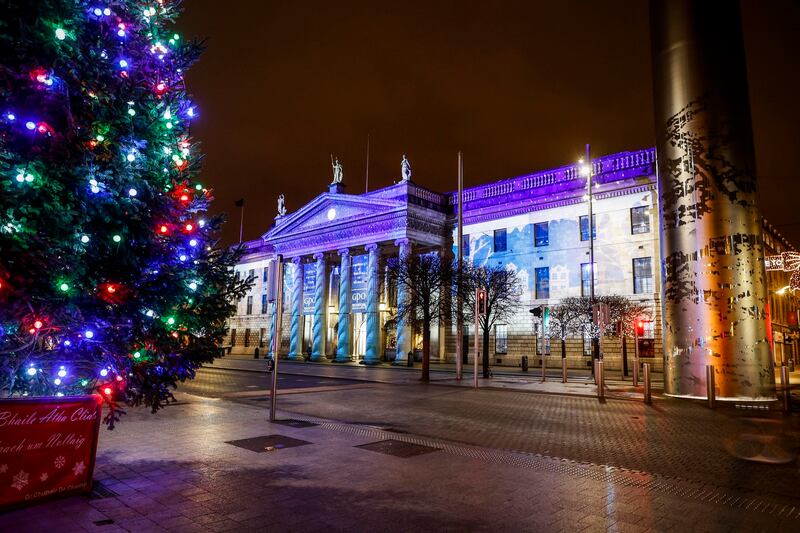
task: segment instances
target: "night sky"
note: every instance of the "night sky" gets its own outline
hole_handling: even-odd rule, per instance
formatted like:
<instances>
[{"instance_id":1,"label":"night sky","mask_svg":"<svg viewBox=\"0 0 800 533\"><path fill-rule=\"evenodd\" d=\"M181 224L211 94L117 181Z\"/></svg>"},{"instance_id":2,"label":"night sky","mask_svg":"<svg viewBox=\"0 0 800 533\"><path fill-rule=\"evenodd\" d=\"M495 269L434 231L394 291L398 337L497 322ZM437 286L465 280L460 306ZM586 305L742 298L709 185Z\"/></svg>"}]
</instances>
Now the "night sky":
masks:
<instances>
[{"instance_id":1,"label":"night sky","mask_svg":"<svg viewBox=\"0 0 800 533\"><path fill-rule=\"evenodd\" d=\"M456 189L456 151L465 153L465 184L470 186L570 163L580 157L588 141L594 155L654 146L648 10L645 0L592 2L470 1L341 2L238 0L189 0L180 24L185 35L206 38L207 50L188 76L189 87L201 109L193 132L205 150L204 183L216 190L215 209L231 215L223 236L226 243L238 241L239 213L233 204L237 198L246 198L244 240L254 239L267 230L275 215L277 194L284 193L290 213L326 189L331 180L330 153L341 158L348 194L365 191L366 145L370 136L369 190L389 185L400 178L400 159L405 152L412 163L414 182L443 192ZM800 246L800 224L796 205L800 190L796 169L800 164L800 117L796 97L800 67L797 39L800 3L785 0L743 1L742 10L762 212L793 243Z\"/></svg>"}]
</instances>

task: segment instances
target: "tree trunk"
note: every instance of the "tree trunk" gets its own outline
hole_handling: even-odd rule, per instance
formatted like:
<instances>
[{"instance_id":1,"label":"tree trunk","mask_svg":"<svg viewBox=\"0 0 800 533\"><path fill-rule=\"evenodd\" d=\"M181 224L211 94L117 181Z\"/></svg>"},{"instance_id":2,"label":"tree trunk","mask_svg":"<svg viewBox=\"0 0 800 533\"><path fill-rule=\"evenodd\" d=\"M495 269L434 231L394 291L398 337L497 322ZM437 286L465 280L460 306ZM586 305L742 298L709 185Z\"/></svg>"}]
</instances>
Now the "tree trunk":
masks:
<instances>
[{"instance_id":1,"label":"tree trunk","mask_svg":"<svg viewBox=\"0 0 800 533\"><path fill-rule=\"evenodd\" d=\"M566 345L565 340L563 337L561 340L561 345L562 359L566 358Z\"/></svg>"},{"instance_id":2,"label":"tree trunk","mask_svg":"<svg viewBox=\"0 0 800 533\"><path fill-rule=\"evenodd\" d=\"M483 337L482 341L483 347L483 355L482 359L483 373L483 377L487 379L489 378L489 332L488 328L483 328Z\"/></svg>"},{"instance_id":3,"label":"tree trunk","mask_svg":"<svg viewBox=\"0 0 800 533\"><path fill-rule=\"evenodd\" d=\"M430 321L425 321L423 325L423 334L422 357L422 371L420 381L427 382L429 381L430 353Z\"/></svg>"}]
</instances>

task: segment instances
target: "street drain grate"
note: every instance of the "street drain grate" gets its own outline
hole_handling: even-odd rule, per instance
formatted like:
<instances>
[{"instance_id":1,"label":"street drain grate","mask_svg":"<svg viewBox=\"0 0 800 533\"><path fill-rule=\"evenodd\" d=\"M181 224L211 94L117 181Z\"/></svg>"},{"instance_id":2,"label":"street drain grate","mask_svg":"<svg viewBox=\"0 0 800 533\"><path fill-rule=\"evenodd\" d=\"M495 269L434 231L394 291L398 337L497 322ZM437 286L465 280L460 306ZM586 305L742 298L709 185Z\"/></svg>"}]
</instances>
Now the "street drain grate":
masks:
<instances>
[{"instance_id":1,"label":"street drain grate","mask_svg":"<svg viewBox=\"0 0 800 533\"><path fill-rule=\"evenodd\" d=\"M98 481L94 481L92 485L92 489L89 495L89 499L94 500L107 498L119 495Z\"/></svg>"},{"instance_id":2,"label":"street drain grate","mask_svg":"<svg viewBox=\"0 0 800 533\"><path fill-rule=\"evenodd\" d=\"M311 422L303 420L289 419L283 420L276 420L272 423L291 427L296 428L300 428L313 427L318 426L318 424Z\"/></svg>"},{"instance_id":3,"label":"street drain grate","mask_svg":"<svg viewBox=\"0 0 800 533\"><path fill-rule=\"evenodd\" d=\"M439 450L439 448L393 439L388 439L361 445L356 447L397 457L403 458L407 458L434 452Z\"/></svg>"},{"instance_id":4,"label":"street drain grate","mask_svg":"<svg viewBox=\"0 0 800 533\"><path fill-rule=\"evenodd\" d=\"M231 441L226 441L226 443L252 451L260 453L263 452L272 451L311 444L310 442L281 435L275 434Z\"/></svg>"}]
</instances>

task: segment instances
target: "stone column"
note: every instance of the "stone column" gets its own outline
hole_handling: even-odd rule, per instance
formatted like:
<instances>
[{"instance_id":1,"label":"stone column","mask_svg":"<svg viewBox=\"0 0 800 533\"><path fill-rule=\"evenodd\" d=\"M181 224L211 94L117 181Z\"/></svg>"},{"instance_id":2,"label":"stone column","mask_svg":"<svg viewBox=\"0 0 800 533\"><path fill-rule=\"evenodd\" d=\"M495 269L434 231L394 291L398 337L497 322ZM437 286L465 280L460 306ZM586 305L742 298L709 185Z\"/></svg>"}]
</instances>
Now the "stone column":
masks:
<instances>
[{"instance_id":1,"label":"stone column","mask_svg":"<svg viewBox=\"0 0 800 533\"><path fill-rule=\"evenodd\" d=\"M318 253L313 256L316 262L315 267L315 292L314 315L313 329L312 333L313 341L311 361L324 361L326 357L327 300L325 296L327 291L326 266L323 253Z\"/></svg>"},{"instance_id":2,"label":"stone column","mask_svg":"<svg viewBox=\"0 0 800 533\"><path fill-rule=\"evenodd\" d=\"M654 103L661 207L662 293L665 371L664 384L666 394L687 397L706 397L706 365L714 366L719 399L751 399L774 398L774 380L766 325L767 283L764 269L761 218L757 204L757 182L741 21L738 2L711 2L696 0L650 0Z\"/></svg>"},{"instance_id":3,"label":"stone column","mask_svg":"<svg viewBox=\"0 0 800 533\"><path fill-rule=\"evenodd\" d=\"M273 351L274 341L276 333L277 311L277 306L281 303L276 301L271 304L271 312L269 336L268 348L267 351L269 355L274 355Z\"/></svg>"},{"instance_id":4,"label":"stone column","mask_svg":"<svg viewBox=\"0 0 800 533\"><path fill-rule=\"evenodd\" d=\"M408 354L412 349L412 334L408 321L398 317L396 327L396 356L393 364L405 366L407 364ZM399 248L398 256L401 262L411 254L411 245L408 238L395 241L395 245ZM408 304L406 291L404 285L400 284L397 288L397 301L398 311Z\"/></svg>"},{"instance_id":5,"label":"stone column","mask_svg":"<svg viewBox=\"0 0 800 533\"><path fill-rule=\"evenodd\" d=\"M379 252L377 244L370 244L365 247L369 254L368 261L368 290L366 308L366 352L364 358L364 364L380 364L380 335L379 312Z\"/></svg>"},{"instance_id":6,"label":"stone column","mask_svg":"<svg viewBox=\"0 0 800 533\"><path fill-rule=\"evenodd\" d=\"M302 293L303 271L300 257L296 257L292 259L292 272L291 295L290 299L291 315L289 359L300 361L304 360L302 349L302 330L301 326L302 304Z\"/></svg>"},{"instance_id":7,"label":"stone column","mask_svg":"<svg viewBox=\"0 0 800 533\"><path fill-rule=\"evenodd\" d=\"M336 362L346 362L352 360L350 347L351 343L350 322L351 301L350 297L351 277L351 258L348 249L343 249L338 252L341 258L340 266L339 285L339 318L337 334L337 351L335 359Z\"/></svg>"}]
</instances>

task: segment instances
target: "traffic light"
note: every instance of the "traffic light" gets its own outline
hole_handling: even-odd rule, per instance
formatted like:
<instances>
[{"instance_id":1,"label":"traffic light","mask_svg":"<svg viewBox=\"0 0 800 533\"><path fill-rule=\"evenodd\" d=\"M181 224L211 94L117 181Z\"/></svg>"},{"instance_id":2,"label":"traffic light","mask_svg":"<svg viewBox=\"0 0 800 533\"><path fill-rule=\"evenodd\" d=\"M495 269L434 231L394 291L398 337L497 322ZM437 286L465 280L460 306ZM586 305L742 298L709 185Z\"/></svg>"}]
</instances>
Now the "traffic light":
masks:
<instances>
[{"instance_id":1,"label":"traffic light","mask_svg":"<svg viewBox=\"0 0 800 533\"><path fill-rule=\"evenodd\" d=\"M477 303L478 315L487 315L487 291L480 289L477 292Z\"/></svg>"},{"instance_id":2,"label":"traffic light","mask_svg":"<svg viewBox=\"0 0 800 533\"><path fill-rule=\"evenodd\" d=\"M642 320L637 320L635 324L636 334L638 337L642 337L644 334L644 321Z\"/></svg>"}]
</instances>

